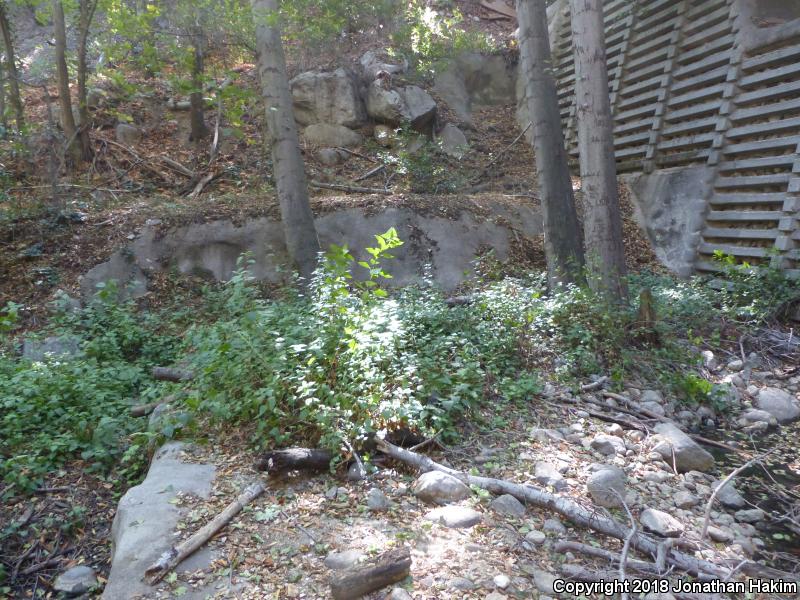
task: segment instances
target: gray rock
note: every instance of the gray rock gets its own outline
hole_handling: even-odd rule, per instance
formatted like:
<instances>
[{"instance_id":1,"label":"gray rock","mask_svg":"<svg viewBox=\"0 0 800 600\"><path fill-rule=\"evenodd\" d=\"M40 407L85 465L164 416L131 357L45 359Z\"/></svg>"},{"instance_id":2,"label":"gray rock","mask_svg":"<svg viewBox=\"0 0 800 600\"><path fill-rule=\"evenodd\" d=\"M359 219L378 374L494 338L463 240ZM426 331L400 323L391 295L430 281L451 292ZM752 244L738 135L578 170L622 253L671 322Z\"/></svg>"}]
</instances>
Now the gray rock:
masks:
<instances>
[{"instance_id":1,"label":"gray rock","mask_svg":"<svg viewBox=\"0 0 800 600\"><path fill-rule=\"evenodd\" d=\"M714 466L714 457L701 447L672 423L660 423L653 429L660 437L661 441L652 449L661 455L662 459L669 464L673 464L673 455L678 472L684 473L688 471L705 471Z\"/></svg>"},{"instance_id":2,"label":"gray rock","mask_svg":"<svg viewBox=\"0 0 800 600\"><path fill-rule=\"evenodd\" d=\"M765 423L770 426L773 427L778 424L778 419L777 419L765 410L760 410L756 408L752 408L749 410L744 412L741 418L748 423Z\"/></svg>"},{"instance_id":3,"label":"gray rock","mask_svg":"<svg viewBox=\"0 0 800 600\"><path fill-rule=\"evenodd\" d=\"M25 359L35 362L42 362L49 358L61 360L76 358L82 355L81 347L81 339L75 336L66 336L55 336L47 337L43 340L39 340L30 338L26 338L23 343L22 354Z\"/></svg>"},{"instance_id":4,"label":"gray rock","mask_svg":"<svg viewBox=\"0 0 800 600\"><path fill-rule=\"evenodd\" d=\"M734 516L736 520L745 523L756 523L764 520L765 516L765 512L760 509L757 508L753 509L737 510Z\"/></svg>"},{"instance_id":5,"label":"gray rock","mask_svg":"<svg viewBox=\"0 0 800 600\"><path fill-rule=\"evenodd\" d=\"M666 416L666 411L663 405L657 402L649 401L645 402L640 403L641 408L657 415L662 416Z\"/></svg>"},{"instance_id":6,"label":"gray rock","mask_svg":"<svg viewBox=\"0 0 800 600\"><path fill-rule=\"evenodd\" d=\"M162 553L170 548L173 542L172 532L186 511L171 502L180 493L206 499L210 496L216 468L212 465L183 462L181 453L185 446L178 442L171 442L163 446L155 455L145 479L141 484L128 490L119 503L112 527L111 535L113 545L112 566L102 597L107 600L115 600L149 594L153 589L141 579L142 574ZM202 551L192 556L196 568L206 568L212 559L211 553Z\"/></svg>"},{"instance_id":7,"label":"gray rock","mask_svg":"<svg viewBox=\"0 0 800 600\"><path fill-rule=\"evenodd\" d=\"M328 123L357 128L366 122L366 113L363 102L358 92L358 84L355 77L344 69L340 68L332 72L313 71L302 73L290 81L292 92L295 118L299 124L306 126L316 123Z\"/></svg>"},{"instance_id":8,"label":"gray rock","mask_svg":"<svg viewBox=\"0 0 800 600\"><path fill-rule=\"evenodd\" d=\"M684 530L684 527L682 523L667 513L647 507L640 515L639 519L644 529L648 531L664 537L679 537Z\"/></svg>"},{"instance_id":9,"label":"gray rock","mask_svg":"<svg viewBox=\"0 0 800 600\"><path fill-rule=\"evenodd\" d=\"M456 126L448 123L438 135L438 143L440 148L443 153L454 158L461 159L468 149L469 144L467 139L463 132Z\"/></svg>"},{"instance_id":10,"label":"gray rock","mask_svg":"<svg viewBox=\"0 0 800 600\"><path fill-rule=\"evenodd\" d=\"M677 508L686 509L691 508L699 504L700 500L695 496L691 493L685 490L680 490L674 495L673 499L675 504Z\"/></svg>"},{"instance_id":11,"label":"gray rock","mask_svg":"<svg viewBox=\"0 0 800 600\"><path fill-rule=\"evenodd\" d=\"M505 595L496 591L494 591L486 595L484 600L508 600L508 597Z\"/></svg>"},{"instance_id":12,"label":"gray rock","mask_svg":"<svg viewBox=\"0 0 800 600\"><path fill-rule=\"evenodd\" d=\"M641 392L641 396L639 400L641 403L652 402L659 404L664 404L664 398L662 392L655 390L644 390Z\"/></svg>"},{"instance_id":13,"label":"gray rock","mask_svg":"<svg viewBox=\"0 0 800 600\"><path fill-rule=\"evenodd\" d=\"M554 584L557 578L557 577L550 573L541 569L534 569L532 574L536 588L541 592L547 594L554 594Z\"/></svg>"},{"instance_id":14,"label":"gray rock","mask_svg":"<svg viewBox=\"0 0 800 600\"><path fill-rule=\"evenodd\" d=\"M475 583L471 580L467 578L463 577L454 577L447 582L447 587L451 589L463 591L471 591L477 587Z\"/></svg>"},{"instance_id":15,"label":"gray rock","mask_svg":"<svg viewBox=\"0 0 800 600\"><path fill-rule=\"evenodd\" d=\"M58 576L53 584L53 590L64 594L68 596L77 596L87 592L94 588L98 583L95 571L91 568L84 565L79 565L71 568Z\"/></svg>"},{"instance_id":16,"label":"gray rock","mask_svg":"<svg viewBox=\"0 0 800 600\"><path fill-rule=\"evenodd\" d=\"M466 52L457 56L443 69L436 72L434 83L434 90L447 104L462 122L468 124L472 122L472 110L474 106L488 106L509 104L516 102L516 69L500 55L489 55L476 52Z\"/></svg>"},{"instance_id":17,"label":"gray rock","mask_svg":"<svg viewBox=\"0 0 800 600\"><path fill-rule=\"evenodd\" d=\"M474 526L482 521L482 517L480 513L470 508L456 505L449 505L436 508L425 514L424 518L429 521L435 522L450 528L469 528Z\"/></svg>"},{"instance_id":18,"label":"gray rock","mask_svg":"<svg viewBox=\"0 0 800 600\"><path fill-rule=\"evenodd\" d=\"M118 123L115 128L115 137L117 142L129 146L134 145L140 141L142 136L141 130L137 127L124 123Z\"/></svg>"},{"instance_id":19,"label":"gray rock","mask_svg":"<svg viewBox=\"0 0 800 600\"><path fill-rule=\"evenodd\" d=\"M114 280L117 285L119 299L136 298L144 296L147 292L147 278L144 272L131 255L129 246L115 252L108 261L99 264L87 272L81 280L81 293L84 300L91 300L98 290L98 285Z\"/></svg>"},{"instance_id":20,"label":"gray rock","mask_svg":"<svg viewBox=\"0 0 800 600\"><path fill-rule=\"evenodd\" d=\"M740 509L747 505L745 500L736 488L733 482L728 482L724 487L717 492L716 499L724 506L735 509ZM716 490L722 481L720 480L712 482L711 490Z\"/></svg>"},{"instance_id":21,"label":"gray rock","mask_svg":"<svg viewBox=\"0 0 800 600\"><path fill-rule=\"evenodd\" d=\"M555 518L549 518L544 521L542 530L547 533L551 533L559 535L565 534L567 530L565 526L561 522L561 521Z\"/></svg>"},{"instance_id":22,"label":"gray rock","mask_svg":"<svg viewBox=\"0 0 800 600\"><path fill-rule=\"evenodd\" d=\"M795 396L779 388L771 387L760 389L756 402L757 407L775 417L779 423L787 423L795 420L800 417L800 405Z\"/></svg>"},{"instance_id":23,"label":"gray rock","mask_svg":"<svg viewBox=\"0 0 800 600\"><path fill-rule=\"evenodd\" d=\"M729 531L725 529L711 525L708 528L708 534L711 540L715 542L723 543L727 543L733 540L733 534Z\"/></svg>"},{"instance_id":24,"label":"gray rock","mask_svg":"<svg viewBox=\"0 0 800 600\"><path fill-rule=\"evenodd\" d=\"M363 144L363 137L358 133L342 125L327 123L315 123L310 125L304 130L303 135L304 139L311 145L319 147L328 147L332 146L347 147L355 147Z\"/></svg>"},{"instance_id":25,"label":"gray rock","mask_svg":"<svg viewBox=\"0 0 800 600\"><path fill-rule=\"evenodd\" d=\"M391 593L387 596L386 600L413 600L413 597L405 590L401 588L394 588Z\"/></svg>"},{"instance_id":26,"label":"gray rock","mask_svg":"<svg viewBox=\"0 0 800 600\"><path fill-rule=\"evenodd\" d=\"M544 532L536 530L532 530L525 535L525 540L533 545L540 545L546 541L546 535Z\"/></svg>"},{"instance_id":27,"label":"gray rock","mask_svg":"<svg viewBox=\"0 0 800 600\"><path fill-rule=\"evenodd\" d=\"M499 514L511 517L521 517L525 515L526 511L525 507L515 497L508 494L504 494L492 500L490 507L491 509Z\"/></svg>"},{"instance_id":28,"label":"gray rock","mask_svg":"<svg viewBox=\"0 0 800 600\"><path fill-rule=\"evenodd\" d=\"M493 582L496 587L500 589L505 589L511 584L511 580L507 575L503 574L498 574L493 578Z\"/></svg>"},{"instance_id":29,"label":"gray rock","mask_svg":"<svg viewBox=\"0 0 800 600\"><path fill-rule=\"evenodd\" d=\"M402 65L392 61L392 58L387 54L369 50L359 60L364 78L368 81L373 81L381 71L391 75L403 73L408 69L408 62L404 61Z\"/></svg>"},{"instance_id":30,"label":"gray rock","mask_svg":"<svg viewBox=\"0 0 800 600\"><path fill-rule=\"evenodd\" d=\"M727 369L732 372L737 372L742 370L744 366L744 362L740 359L735 359L728 362L726 366Z\"/></svg>"},{"instance_id":31,"label":"gray rock","mask_svg":"<svg viewBox=\"0 0 800 600\"><path fill-rule=\"evenodd\" d=\"M106 91L98 88L91 88L87 91L86 102L87 106L91 109L95 109L99 108L105 104L107 99Z\"/></svg>"},{"instance_id":32,"label":"gray rock","mask_svg":"<svg viewBox=\"0 0 800 600\"><path fill-rule=\"evenodd\" d=\"M347 157L343 152L334 148L322 148L316 152L316 156L321 163L327 166L334 166L345 161Z\"/></svg>"},{"instance_id":33,"label":"gray rock","mask_svg":"<svg viewBox=\"0 0 800 600\"><path fill-rule=\"evenodd\" d=\"M389 509L391 505L389 498L380 490L376 488L372 488L367 495L367 505L370 510L375 511L384 511Z\"/></svg>"},{"instance_id":34,"label":"gray rock","mask_svg":"<svg viewBox=\"0 0 800 600\"><path fill-rule=\"evenodd\" d=\"M719 362L715 356L714 353L709 350L705 350L700 354L702 354L704 366L711 371L716 371L719 367Z\"/></svg>"},{"instance_id":35,"label":"gray rock","mask_svg":"<svg viewBox=\"0 0 800 600\"><path fill-rule=\"evenodd\" d=\"M590 444L591 448L604 455L611 456L620 453L620 454L625 452L625 444L623 440L616 436L604 434L597 434L592 440Z\"/></svg>"},{"instance_id":36,"label":"gray rock","mask_svg":"<svg viewBox=\"0 0 800 600\"><path fill-rule=\"evenodd\" d=\"M565 438L564 434L557 430L553 429L534 428L530 432L531 439L542 443L555 441L556 442L563 441Z\"/></svg>"},{"instance_id":37,"label":"gray rock","mask_svg":"<svg viewBox=\"0 0 800 600\"><path fill-rule=\"evenodd\" d=\"M591 474L587 480L587 491L594 502L600 506L611 508L618 507L622 505L620 498L625 498L627 476L623 470L617 467L609 465L604 465Z\"/></svg>"},{"instance_id":38,"label":"gray rock","mask_svg":"<svg viewBox=\"0 0 800 600\"><path fill-rule=\"evenodd\" d=\"M672 478L672 474L662 471L647 471L643 476L644 481L655 483L662 483Z\"/></svg>"},{"instance_id":39,"label":"gray rock","mask_svg":"<svg viewBox=\"0 0 800 600\"><path fill-rule=\"evenodd\" d=\"M349 465L346 477L349 481L361 481L365 479L367 475L367 471L362 462L355 461Z\"/></svg>"},{"instance_id":40,"label":"gray rock","mask_svg":"<svg viewBox=\"0 0 800 600\"><path fill-rule=\"evenodd\" d=\"M340 552L333 552L327 555L324 560L324 564L328 569L335 570L340 570L349 568L357 564L365 555L359 551L354 549L351 549Z\"/></svg>"},{"instance_id":41,"label":"gray rock","mask_svg":"<svg viewBox=\"0 0 800 600\"><path fill-rule=\"evenodd\" d=\"M551 486L557 491L563 490L567 487L567 483L563 476L556 465L552 463L544 461L536 462L534 473L537 481L544 486Z\"/></svg>"},{"instance_id":42,"label":"gray rock","mask_svg":"<svg viewBox=\"0 0 800 600\"><path fill-rule=\"evenodd\" d=\"M408 121L413 128L419 131L427 129L431 123L436 113L436 103L428 93L416 86L409 86L399 89L387 89L378 81L368 87L366 102L367 112L369 116L382 123L396 126Z\"/></svg>"},{"instance_id":43,"label":"gray rock","mask_svg":"<svg viewBox=\"0 0 800 600\"><path fill-rule=\"evenodd\" d=\"M430 471L420 476L414 484L412 491L417 497L426 502L436 504L446 504L459 501L467 498L470 494L470 490L462 481L451 475L437 471Z\"/></svg>"}]
</instances>

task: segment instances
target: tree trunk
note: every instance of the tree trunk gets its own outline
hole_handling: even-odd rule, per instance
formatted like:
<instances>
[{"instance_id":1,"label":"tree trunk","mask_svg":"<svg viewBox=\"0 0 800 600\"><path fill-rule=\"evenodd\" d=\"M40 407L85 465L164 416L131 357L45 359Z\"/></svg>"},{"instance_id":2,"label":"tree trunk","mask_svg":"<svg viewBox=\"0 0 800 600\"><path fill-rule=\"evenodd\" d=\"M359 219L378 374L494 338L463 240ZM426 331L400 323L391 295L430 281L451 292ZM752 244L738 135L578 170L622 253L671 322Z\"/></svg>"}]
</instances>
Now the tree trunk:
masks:
<instances>
[{"instance_id":1,"label":"tree trunk","mask_svg":"<svg viewBox=\"0 0 800 600\"><path fill-rule=\"evenodd\" d=\"M66 139L67 151L73 159L75 163L79 163L81 159L80 147L76 144L77 129L72 110L69 82L69 78L66 60L66 42L65 21L63 7L61 0L53 0L53 15L55 39L55 51L57 82L59 97L61 124Z\"/></svg>"},{"instance_id":2,"label":"tree trunk","mask_svg":"<svg viewBox=\"0 0 800 600\"><path fill-rule=\"evenodd\" d=\"M6 113L6 85L5 68L1 61L0 64L0 126L2 127L2 131L0 134L0 139L5 138L7 133L8 123Z\"/></svg>"},{"instance_id":3,"label":"tree trunk","mask_svg":"<svg viewBox=\"0 0 800 600\"><path fill-rule=\"evenodd\" d=\"M588 263L590 267L590 285L617 302L628 295L624 277L626 270L617 184L613 134L613 122L610 105L602 5L602 0L571 0L572 25L575 67L575 86L582 195L584 204L584 235Z\"/></svg>"},{"instance_id":4,"label":"tree trunk","mask_svg":"<svg viewBox=\"0 0 800 600\"><path fill-rule=\"evenodd\" d=\"M192 92L190 96L190 120L191 126L190 141L198 143L209 134L204 118L203 76L204 68L204 38L202 30L197 26L192 32L192 47L193 53L192 76Z\"/></svg>"},{"instance_id":5,"label":"tree trunk","mask_svg":"<svg viewBox=\"0 0 800 600\"><path fill-rule=\"evenodd\" d=\"M303 277L310 277L317 265L320 247L309 202L308 188L293 110L293 102L288 80L279 26L276 21L278 14L278 0L251 0L256 29L258 63L272 154L274 174L288 253Z\"/></svg>"},{"instance_id":6,"label":"tree trunk","mask_svg":"<svg viewBox=\"0 0 800 600\"><path fill-rule=\"evenodd\" d=\"M19 75L16 67L14 45L9 21L6 13L5 2L0 0L0 26L6 51L6 65L5 74L8 79L9 103L14 107L17 130L22 131L24 124L24 110L19 87Z\"/></svg>"},{"instance_id":7,"label":"tree trunk","mask_svg":"<svg viewBox=\"0 0 800 600\"><path fill-rule=\"evenodd\" d=\"M79 134L82 161L91 161L93 153L89 131L90 120L87 99L87 44L91 23L99 0L80 0L80 15L78 49L78 69L77 73L79 118Z\"/></svg>"},{"instance_id":8,"label":"tree trunk","mask_svg":"<svg viewBox=\"0 0 800 600\"><path fill-rule=\"evenodd\" d=\"M519 25L520 56L526 90L528 108L533 126L533 143L544 221L545 248L550 284L580 280L583 263L582 237L573 195L562 130L548 34L545 0L517 0L517 10Z\"/></svg>"}]
</instances>

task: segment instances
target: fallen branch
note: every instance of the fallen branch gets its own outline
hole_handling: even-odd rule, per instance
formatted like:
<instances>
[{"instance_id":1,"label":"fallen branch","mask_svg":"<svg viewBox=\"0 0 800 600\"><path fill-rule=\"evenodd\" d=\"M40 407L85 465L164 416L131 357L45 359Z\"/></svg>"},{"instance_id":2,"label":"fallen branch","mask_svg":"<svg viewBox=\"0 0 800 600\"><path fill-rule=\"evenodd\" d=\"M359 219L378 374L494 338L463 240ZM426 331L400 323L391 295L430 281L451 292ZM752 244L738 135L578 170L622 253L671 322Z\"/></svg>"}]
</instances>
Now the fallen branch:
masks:
<instances>
[{"instance_id":1,"label":"fallen branch","mask_svg":"<svg viewBox=\"0 0 800 600\"><path fill-rule=\"evenodd\" d=\"M254 465L257 470L264 471L273 476L296 470L311 471L329 471L331 461L334 456L330 451L322 449L312 449L295 447L271 451L264 454Z\"/></svg>"},{"instance_id":2,"label":"fallen branch","mask_svg":"<svg viewBox=\"0 0 800 600\"><path fill-rule=\"evenodd\" d=\"M605 581L606 582L618 580L618 575L614 572L609 570L593 571L581 566L568 564L564 564L559 568L565 578L572 581L597 582ZM708 594L673 593L672 596L679 600L707 600ZM645 574L643 578L648 579L660 578L660 576L655 574Z\"/></svg>"},{"instance_id":3,"label":"fallen branch","mask_svg":"<svg viewBox=\"0 0 800 600\"><path fill-rule=\"evenodd\" d=\"M356 182L362 181L367 179L379 173L385 169L385 165L378 165L378 166L368 171L354 180Z\"/></svg>"},{"instance_id":4,"label":"fallen branch","mask_svg":"<svg viewBox=\"0 0 800 600\"><path fill-rule=\"evenodd\" d=\"M144 574L150 585L156 584L168 573L189 556L201 547L226 525L250 502L262 494L266 489L260 481L250 485L217 516L186 540L163 553L156 562L147 569Z\"/></svg>"},{"instance_id":5,"label":"fallen branch","mask_svg":"<svg viewBox=\"0 0 800 600\"><path fill-rule=\"evenodd\" d=\"M602 376L595 381L591 383L583 385L580 387L581 392L588 392L595 391L601 388L606 384L609 379L607 376Z\"/></svg>"},{"instance_id":6,"label":"fallen branch","mask_svg":"<svg viewBox=\"0 0 800 600\"><path fill-rule=\"evenodd\" d=\"M193 380L195 376L194 372L190 370L168 367L154 367L152 371L152 377L157 380L161 381L180 382Z\"/></svg>"},{"instance_id":7,"label":"fallen branch","mask_svg":"<svg viewBox=\"0 0 800 600\"><path fill-rule=\"evenodd\" d=\"M353 567L334 574L331 578L331 590L334 600L348 600L358 598L371 592L403 580L409 575L411 564L410 552L408 548L402 548L388 551L378 556L372 563L362 566Z\"/></svg>"},{"instance_id":8,"label":"fallen branch","mask_svg":"<svg viewBox=\"0 0 800 600\"><path fill-rule=\"evenodd\" d=\"M444 466L423 455L417 454L395 446L379 439L376 443L380 450L391 457L418 468L423 471L440 471L453 475L468 485L479 487L495 494L509 494L523 502L553 511L565 517L575 524L623 541L629 535L629 529L612 518L588 509L565 497L557 496L530 484L518 484L503 480L480 476L473 476ZM728 575L728 568L686 554L673 549L667 554L666 561L678 569L695 576L706 576L721 578ZM644 534L635 534L630 541L632 547L653 556L657 555L659 543ZM795 581L797 576L786 573L785 578L790 581Z\"/></svg>"},{"instance_id":9,"label":"fallen branch","mask_svg":"<svg viewBox=\"0 0 800 600\"><path fill-rule=\"evenodd\" d=\"M357 193L379 194L384 195L391 195L393 192L384 189L355 186L339 184L332 184L310 181L309 186L314 188L327 189Z\"/></svg>"},{"instance_id":10,"label":"fallen branch","mask_svg":"<svg viewBox=\"0 0 800 600\"><path fill-rule=\"evenodd\" d=\"M755 463L760 461L776 449L773 449L768 452L753 458L736 469L731 472L713 491L706 505L702 530L700 536L701 541L706 538L709 524L711 510L714 502L722 488L730 482L735 477Z\"/></svg>"},{"instance_id":11,"label":"fallen branch","mask_svg":"<svg viewBox=\"0 0 800 600\"><path fill-rule=\"evenodd\" d=\"M176 172L192 179L196 178L197 174L180 163L176 161L165 156L160 156L161 161Z\"/></svg>"},{"instance_id":12,"label":"fallen branch","mask_svg":"<svg viewBox=\"0 0 800 600\"><path fill-rule=\"evenodd\" d=\"M153 412L155 408L164 402L164 400L141 405L135 406L130 409L130 416L135 417L141 417L146 416Z\"/></svg>"},{"instance_id":13,"label":"fallen branch","mask_svg":"<svg viewBox=\"0 0 800 600\"><path fill-rule=\"evenodd\" d=\"M455 296L445 299L445 305L449 307L468 305L472 304L475 298L471 295L465 295L463 296Z\"/></svg>"},{"instance_id":14,"label":"fallen branch","mask_svg":"<svg viewBox=\"0 0 800 600\"><path fill-rule=\"evenodd\" d=\"M631 545L631 542L637 532L637 527L636 522L623 496L617 490L613 490L624 508L629 520L631 528L628 534L625 538L619 561L619 576L621 581L627 580L626 566ZM628 600L630 595L626 592L621 593L621 600Z\"/></svg>"},{"instance_id":15,"label":"fallen branch","mask_svg":"<svg viewBox=\"0 0 800 600\"><path fill-rule=\"evenodd\" d=\"M578 542L570 541L560 541L555 544L554 550L559 553L574 552L607 560L610 562L620 563L622 558L620 554L607 550ZM656 564L638 560L632 559L626 557L625 565L635 571L652 575L662 575Z\"/></svg>"},{"instance_id":16,"label":"fallen branch","mask_svg":"<svg viewBox=\"0 0 800 600\"><path fill-rule=\"evenodd\" d=\"M379 161L373 158L358 152L342 147L336 147L335 150L342 151L348 154L374 163L378 163Z\"/></svg>"},{"instance_id":17,"label":"fallen branch","mask_svg":"<svg viewBox=\"0 0 800 600\"><path fill-rule=\"evenodd\" d=\"M221 172L217 171L211 171L199 180L193 189L192 192L187 195L187 198L193 200L197 198L208 184L220 175Z\"/></svg>"}]
</instances>

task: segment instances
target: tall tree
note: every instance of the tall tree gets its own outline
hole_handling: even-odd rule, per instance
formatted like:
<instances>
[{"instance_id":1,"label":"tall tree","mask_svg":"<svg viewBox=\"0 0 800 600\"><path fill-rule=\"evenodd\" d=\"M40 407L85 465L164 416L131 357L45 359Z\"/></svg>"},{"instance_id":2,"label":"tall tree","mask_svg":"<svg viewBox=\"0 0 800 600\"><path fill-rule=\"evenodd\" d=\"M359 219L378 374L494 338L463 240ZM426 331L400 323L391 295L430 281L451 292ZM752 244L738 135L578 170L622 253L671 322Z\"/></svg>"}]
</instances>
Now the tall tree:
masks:
<instances>
[{"instance_id":1,"label":"tall tree","mask_svg":"<svg viewBox=\"0 0 800 600\"><path fill-rule=\"evenodd\" d=\"M66 59L66 31L64 11L61 0L53 0L53 14L55 45L55 53L57 85L59 95L60 115L60 121L66 139L67 151L75 163L80 162L81 156L80 148L76 142L78 132L73 112L70 91L70 83Z\"/></svg>"},{"instance_id":2,"label":"tall tree","mask_svg":"<svg viewBox=\"0 0 800 600\"><path fill-rule=\"evenodd\" d=\"M21 131L24 125L24 109L20 92L19 81L19 76L16 65L16 58L11 28L6 9L6 1L0 0L0 29L5 47L5 74L8 80L9 101L15 112L15 117L17 129Z\"/></svg>"},{"instance_id":3,"label":"tall tree","mask_svg":"<svg viewBox=\"0 0 800 600\"><path fill-rule=\"evenodd\" d=\"M517 0L517 8L521 65L526 91L528 108L533 125L533 141L538 181L541 198L544 221L545 251L550 283L567 282L579 280L584 262L580 224L577 215L565 148L549 41L545 0Z\"/></svg>"},{"instance_id":4,"label":"tall tree","mask_svg":"<svg viewBox=\"0 0 800 600\"><path fill-rule=\"evenodd\" d=\"M198 144L209 133L205 123L204 108L203 80L206 37L199 19L191 29L190 35L192 47L192 91L190 95L190 120L191 128L190 139Z\"/></svg>"},{"instance_id":5,"label":"tall tree","mask_svg":"<svg viewBox=\"0 0 800 600\"><path fill-rule=\"evenodd\" d=\"M78 60L77 79L77 85L79 116L79 136L82 160L90 161L93 154L89 132L90 119L89 115L87 81L87 47L90 29L99 0L79 0L79 20L77 56Z\"/></svg>"},{"instance_id":6,"label":"tall tree","mask_svg":"<svg viewBox=\"0 0 800 600\"><path fill-rule=\"evenodd\" d=\"M624 276L626 271L618 193L613 136L613 119L611 113L604 33L603 0L571 0L571 18L574 50L578 145L584 213L584 235L588 260L592 273L590 284L613 300L624 298L627 294Z\"/></svg>"},{"instance_id":7,"label":"tall tree","mask_svg":"<svg viewBox=\"0 0 800 600\"><path fill-rule=\"evenodd\" d=\"M275 180L288 252L302 276L308 278L317 266L320 247L310 206L307 182L293 110L293 101L289 84L279 22L278 0L250 0L256 28L256 40L259 71L269 133Z\"/></svg>"}]
</instances>

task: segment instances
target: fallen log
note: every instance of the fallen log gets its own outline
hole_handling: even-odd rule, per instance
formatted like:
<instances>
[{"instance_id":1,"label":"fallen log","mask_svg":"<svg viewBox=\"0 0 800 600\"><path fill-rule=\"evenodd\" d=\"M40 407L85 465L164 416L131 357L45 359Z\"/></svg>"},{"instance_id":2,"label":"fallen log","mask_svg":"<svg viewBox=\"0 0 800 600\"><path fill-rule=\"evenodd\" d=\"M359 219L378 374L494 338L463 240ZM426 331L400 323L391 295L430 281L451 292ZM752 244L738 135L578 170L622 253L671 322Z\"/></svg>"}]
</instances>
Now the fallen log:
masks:
<instances>
[{"instance_id":1,"label":"fallen log","mask_svg":"<svg viewBox=\"0 0 800 600\"><path fill-rule=\"evenodd\" d=\"M437 463L428 457L394 446L383 440L376 440L379 450L391 457L424 471L441 471L454 476L470 486L476 486L498 495L508 494L513 496L523 503L531 504L558 513L577 525L620 540L625 540L630 533L629 529L612 518L578 504L569 498L554 495L538 487L528 484L518 484L504 480L480 476L470 475ZM733 565L731 561L723 561L721 566L670 548L666 556L667 563L693 576L727 578ZM630 541L631 547L653 556L658 555L659 543L645 534L635 534ZM788 581L798 581L798 576L786 573L784 578ZM750 561L746 561L739 569L744 572Z\"/></svg>"},{"instance_id":2,"label":"fallen log","mask_svg":"<svg viewBox=\"0 0 800 600\"><path fill-rule=\"evenodd\" d=\"M409 575L411 564L410 552L408 548L401 548L388 551L378 556L375 560L368 564L354 567L332 574L330 586L334 600L346 600L355 599L374 591L403 580Z\"/></svg>"},{"instance_id":3,"label":"fallen log","mask_svg":"<svg viewBox=\"0 0 800 600\"><path fill-rule=\"evenodd\" d=\"M573 541L560 541L555 544L554 550L559 553L575 552L598 558L606 559L610 562L615 563L621 562L621 555L612 551ZM644 573L654 575L661 575L656 564L638 560L627 558L625 564L629 568L640 573Z\"/></svg>"},{"instance_id":4,"label":"fallen log","mask_svg":"<svg viewBox=\"0 0 800 600\"><path fill-rule=\"evenodd\" d=\"M157 406L158 406L166 401L164 400L141 405L135 406L130 409L130 415L133 417L141 417L146 416L153 412Z\"/></svg>"},{"instance_id":5,"label":"fallen log","mask_svg":"<svg viewBox=\"0 0 800 600\"><path fill-rule=\"evenodd\" d=\"M193 371L186 369L167 367L154 367L152 371L152 377L157 380L162 381L179 382L194 380L195 375Z\"/></svg>"},{"instance_id":6,"label":"fallen log","mask_svg":"<svg viewBox=\"0 0 800 600\"><path fill-rule=\"evenodd\" d=\"M232 502L220 513L188 539L164 552L155 563L146 569L144 575L150 585L156 584L173 569L185 559L205 544L250 502L262 494L266 490L262 482L257 482L250 485Z\"/></svg>"},{"instance_id":7,"label":"fallen log","mask_svg":"<svg viewBox=\"0 0 800 600\"><path fill-rule=\"evenodd\" d=\"M256 461L254 466L258 470L267 472L271 476L281 475L294 470L321 472L329 470L331 461L335 457L330 451L323 449L313 449L297 447L269 451Z\"/></svg>"}]
</instances>

